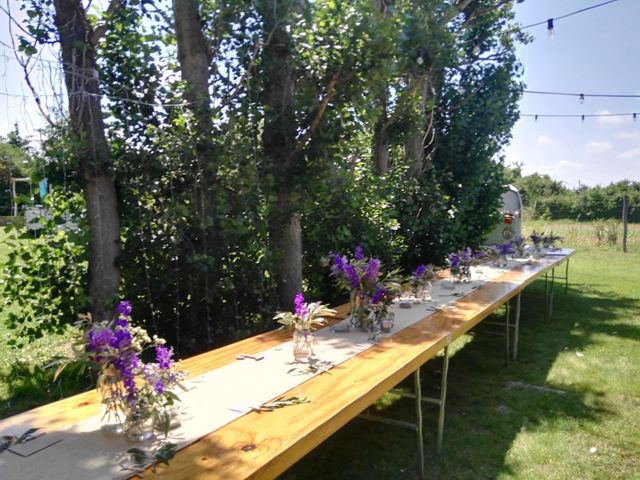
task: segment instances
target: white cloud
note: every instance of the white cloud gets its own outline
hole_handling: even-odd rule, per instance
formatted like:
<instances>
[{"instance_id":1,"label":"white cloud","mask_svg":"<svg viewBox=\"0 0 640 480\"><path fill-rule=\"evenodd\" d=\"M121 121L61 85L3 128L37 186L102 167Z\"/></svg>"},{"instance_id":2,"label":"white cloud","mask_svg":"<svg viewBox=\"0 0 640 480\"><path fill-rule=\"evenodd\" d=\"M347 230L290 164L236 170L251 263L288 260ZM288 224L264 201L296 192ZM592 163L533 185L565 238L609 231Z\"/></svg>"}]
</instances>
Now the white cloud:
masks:
<instances>
[{"instance_id":1,"label":"white cloud","mask_svg":"<svg viewBox=\"0 0 640 480\"><path fill-rule=\"evenodd\" d=\"M544 134L539 136L537 140L537 144L541 146L552 146L557 144L556 140Z\"/></svg>"},{"instance_id":2,"label":"white cloud","mask_svg":"<svg viewBox=\"0 0 640 480\"><path fill-rule=\"evenodd\" d=\"M585 164L581 162L574 162L567 160L560 160L552 164L534 167L526 165L523 169L523 174L526 175L533 173L547 174L554 178L561 176L564 174L584 168Z\"/></svg>"},{"instance_id":3,"label":"white cloud","mask_svg":"<svg viewBox=\"0 0 640 480\"><path fill-rule=\"evenodd\" d=\"M584 167L584 163L580 162L573 162L566 160L561 160L557 162L552 166L559 170L565 169L576 168L582 168Z\"/></svg>"},{"instance_id":4,"label":"white cloud","mask_svg":"<svg viewBox=\"0 0 640 480\"><path fill-rule=\"evenodd\" d=\"M627 123L628 119L623 116L598 116L597 119L597 123L601 125L614 126L623 125L621 124ZM607 110L600 110L596 112L599 115L609 115L612 113Z\"/></svg>"},{"instance_id":5,"label":"white cloud","mask_svg":"<svg viewBox=\"0 0 640 480\"><path fill-rule=\"evenodd\" d=\"M597 141L593 141L586 144L584 148L584 151L589 154L594 154L603 153L612 149L613 145L607 141L603 141L599 142Z\"/></svg>"},{"instance_id":6,"label":"white cloud","mask_svg":"<svg viewBox=\"0 0 640 480\"><path fill-rule=\"evenodd\" d=\"M640 147L634 149L628 150L617 155L617 158L626 160L627 159L631 159L640 158Z\"/></svg>"},{"instance_id":7,"label":"white cloud","mask_svg":"<svg viewBox=\"0 0 640 480\"><path fill-rule=\"evenodd\" d=\"M625 132L620 132L616 134L615 133L615 138L623 140L640 140L640 131L623 131Z\"/></svg>"}]
</instances>

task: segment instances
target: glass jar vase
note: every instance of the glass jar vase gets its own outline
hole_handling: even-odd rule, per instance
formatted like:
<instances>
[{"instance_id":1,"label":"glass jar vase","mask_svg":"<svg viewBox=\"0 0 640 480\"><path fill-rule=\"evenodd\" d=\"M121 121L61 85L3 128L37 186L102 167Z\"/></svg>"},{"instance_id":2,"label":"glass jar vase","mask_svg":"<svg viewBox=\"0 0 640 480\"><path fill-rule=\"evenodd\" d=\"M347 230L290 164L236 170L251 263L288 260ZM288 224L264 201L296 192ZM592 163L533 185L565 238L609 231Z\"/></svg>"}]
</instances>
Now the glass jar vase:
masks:
<instances>
[{"instance_id":1,"label":"glass jar vase","mask_svg":"<svg viewBox=\"0 0 640 480\"><path fill-rule=\"evenodd\" d=\"M129 411L125 419L124 430L124 435L127 440L133 442L145 442L152 439L154 437L152 416L150 411L148 409L141 406L134 406Z\"/></svg>"},{"instance_id":2,"label":"glass jar vase","mask_svg":"<svg viewBox=\"0 0 640 480\"><path fill-rule=\"evenodd\" d=\"M293 354L295 362L307 362L313 355L313 334L310 329L294 327L293 334Z\"/></svg>"}]
</instances>

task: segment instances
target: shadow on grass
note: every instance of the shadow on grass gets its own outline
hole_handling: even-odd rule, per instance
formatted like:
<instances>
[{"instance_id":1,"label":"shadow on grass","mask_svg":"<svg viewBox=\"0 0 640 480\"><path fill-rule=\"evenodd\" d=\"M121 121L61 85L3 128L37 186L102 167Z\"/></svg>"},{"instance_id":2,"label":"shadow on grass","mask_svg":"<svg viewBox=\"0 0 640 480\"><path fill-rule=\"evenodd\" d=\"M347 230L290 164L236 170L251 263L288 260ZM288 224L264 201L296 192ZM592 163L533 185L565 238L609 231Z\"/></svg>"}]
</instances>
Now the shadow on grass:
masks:
<instances>
[{"instance_id":1,"label":"shadow on grass","mask_svg":"<svg viewBox=\"0 0 640 480\"><path fill-rule=\"evenodd\" d=\"M519 359L504 367L504 338L483 334L482 322L474 334L466 338L467 343L452 356L450 364L443 455L435 454L437 408L425 406L424 428L425 432L426 479L492 479L513 473L505 460L519 432L531 430L568 418L580 421L596 421L609 413L597 399L605 394L581 383L570 386L548 384L549 373L560 355L572 354L579 360L579 352L598 340L598 336L605 334L634 339L640 338L640 329L624 324L611 311L638 311L640 300L598 292L594 289L570 289L566 296L557 285L553 318L544 319L544 283L538 280L523 293ZM418 478L415 432L357 419L348 424L282 475L281 479L391 479ZM413 400L402 399L378 403L382 415L409 421L415 420ZM423 393L432 396L438 396L440 360L433 360L423 368ZM407 379L404 383L410 389L411 379Z\"/></svg>"}]
</instances>

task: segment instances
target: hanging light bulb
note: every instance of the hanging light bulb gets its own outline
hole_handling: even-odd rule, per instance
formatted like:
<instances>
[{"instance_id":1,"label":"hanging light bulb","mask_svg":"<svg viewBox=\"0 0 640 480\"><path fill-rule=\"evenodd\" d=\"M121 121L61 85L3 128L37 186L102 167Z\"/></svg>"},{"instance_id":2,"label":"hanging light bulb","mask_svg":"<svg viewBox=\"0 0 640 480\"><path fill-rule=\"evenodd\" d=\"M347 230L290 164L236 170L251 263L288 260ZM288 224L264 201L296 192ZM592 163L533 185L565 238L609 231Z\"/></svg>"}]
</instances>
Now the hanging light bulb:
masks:
<instances>
[{"instance_id":1,"label":"hanging light bulb","mask_svg":"<svg viewBox=\"0 0 640 480\"><path fill-rule=\"evenodd\" d=\"M635 122L637 119L637 113L633 113L633 121Z\"/></svg>"},{"instance_id":2,"label":"hanging light bulb","mask_svg":"<svg viewBox=\"0 0 640 480\"><path fill-rule=\"evenodd\" d=\"M584 124L585 119L585 115L582 115L581 118L581 120Z\"/></svg>"},{"instance_id":3,"label":"hanging light bulb","mask_svg":"<svg viewBox=\"0 0 640 480\"><path fill-rule=\"evenodd\" d=\"M473 47L472 51L473 55L477 57L480 53L480 48L477 44Z\"/></svg>"},{"instance_id":4,"label":"hanging light bulb","mask_svg":"<svg viewBox=\"0 0 640 480\"><path fill-rule=\"evenodd\" d=\"M534 121L537 122L538 121L538 117L537 113L534 117Z\"/></svg>"},{"instance_id":5,"label":"hanging light bulb","mask_svg":"<svg viewBox=\"0 0 640 480\"><path fill-rule=\"evenodd\" d=\"M580 104L584 104L585 98L583 93L581 93L579 97Z\"/></svg>"},{"instance_id":6,"label":"hanging light bulb","mask_svg":"<svg viewBox=\"0 0 640 480\"><path fill-rule=\"evenodd\" d=\"M520 86L520 97L522 98L524 95L524 86L522 83Z\"/></svg>"},{"instance_id":7,"label":"hanging light bulb","mask_svg":"<svg viewBox=\"0 0 640 480\"><path fill-rule=\"evenodd\" d=\"M554 25L553 18L549 18L548 20L547 18L547 25L548 35L551 37L555 36L554 35Z\"/></svg>"}]
</instances>

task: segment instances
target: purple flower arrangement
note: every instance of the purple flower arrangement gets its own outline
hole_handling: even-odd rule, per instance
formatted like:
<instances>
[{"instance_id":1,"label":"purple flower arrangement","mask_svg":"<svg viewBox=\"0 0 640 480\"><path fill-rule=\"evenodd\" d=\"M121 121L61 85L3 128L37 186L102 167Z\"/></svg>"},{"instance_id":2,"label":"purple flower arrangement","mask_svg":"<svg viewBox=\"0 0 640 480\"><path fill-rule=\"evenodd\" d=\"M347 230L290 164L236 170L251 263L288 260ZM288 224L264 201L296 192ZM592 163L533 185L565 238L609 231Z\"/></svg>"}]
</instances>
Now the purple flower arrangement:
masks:
<instances>
[{"instance_id":1,"label":"purple flower arrangement","mask_svg":"<svg viewBox=\"0 0 640 480\"><path fill-rule=\"evenodd\" d=\"M305 302L304 295L300 292L296 294L294 302L294 312L279 312L275 315L274 320L283 325L290 326L299 330L310 330L314 325L323 324L325 316L332 316L336 314L335 310L328 308L328 306L319 302Z\"/></svg>"},{"instance_id":2,"label":"purple flower arrangement","mask_svg":"<svg viewBox=\"0 0 640 480\"><path fill-rule=\"evenodd\" d=\"M294 304L295 305L294 312L278 312L274 318L280 324L288 326L293 329L293 355L296 362L304 360L308 361L313 355L313 334L311 330L312 326L324 323L324 317L336 315L336 311L331 309L326 305L319 302L306 303L303 294L299 292L295 297Z\"/></svg>"},{"instance_id":3,"label":"purple flower arrangement","mask_svg":"<svg viewBox=\"0 0 640 480\"><path fill-rule=\"evenodd\" d=\"M132 307L128 301L121 301L117 308L117 317L109 322L93 323L89 317L84 318L87 327L73 361L87 364L98 371L98 387L103 397L103 403L107 406L105 414L109 421L114 417L116 422L121 423L126 432L127 427L126 423L132 412L147 419L156 417L167 408L175 404L179 399L175 393L176 387L181 387L180 383L185 376L184 372L179 371L173 359L173 351L164 345L164 340L157 337L150 338L145 329L133 325L131 317ZM143 362L142 357L143 351L155 347L155 362Z\"/></svg>"},{"instance_id":4,"label":"purple flower arrangement","mask_svg":"<svg viewBox=\"0 0 640 480\"><path fill-rule=\"evenodd\" d=\"M355 326L366 328L370 328L377 313L384 313L401 287L396 270L383 276L382 271L382 264L379 259L371 257L365 257L362 247L357 246L351 259L345 255L335 253L331 254L331 275L335 278L336 285L350 294L351 318L351 323Z\"/></svg>"},{"instance_id":5,"label":"purple flower arrangement","mask_svg":"<svg viewBox=\"0 0 640 480\"><path fill-rule=\"evenodd\" d=\"M536 248L538 248L541 246L544 233L539 234L534 230L530 236L530 238Z\"/></svg>"},{"instance_id":6,"label":"purple flower arrangement","mask_svg":"<svg viewBox=\"0 0 640 480\"><path fill-rule=\"evenodd\" d=\"M435 271L434 266L430 264L426 265L423 264L416 267L409 280L413 288L419 288L425 285L429 282L435 278Z\"/></svg>"},{"instance_id":7,"label":"purple flower arrangement","mask_svg":"<svg viewBox=\"0 0 640 480\"><path fill-rule=\"evenodd\" d=\"M513 242L508 242L501 244L496 244L491 247L491 250L494 256L503 257L515 253L515 250Z\"/></svg>"},{"instance_id":8,"label":"purple flower arrangement","mask_svg":"<svg viewBox=\"0 0 640 480\"><path fill-rule=\"evenodd\" d=\"M485 253L481 251L475 252L469 247L468 247L463 250L457 252L453 252L447 255L447 261L449 266L452 279L464 282L471 280L471 266L477 264L480 259L486 257Z\"/></svg>"}]
</instances>

